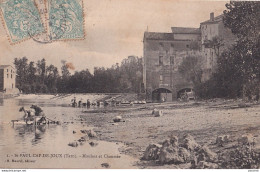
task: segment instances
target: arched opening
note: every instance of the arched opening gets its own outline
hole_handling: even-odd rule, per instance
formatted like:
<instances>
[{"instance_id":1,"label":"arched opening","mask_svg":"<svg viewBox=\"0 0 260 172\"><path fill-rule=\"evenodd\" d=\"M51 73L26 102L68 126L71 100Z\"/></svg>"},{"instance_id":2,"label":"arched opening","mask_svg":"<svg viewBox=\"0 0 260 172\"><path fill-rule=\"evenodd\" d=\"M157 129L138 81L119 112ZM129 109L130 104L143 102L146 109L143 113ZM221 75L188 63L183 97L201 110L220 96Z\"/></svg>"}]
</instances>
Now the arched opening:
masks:
<instances>
[{"instance_id":1,"label":"arched opening","mask_svg":"<svg viewBox=\"0 0 260 172\"><path fill-rule=\"evenodd\" d=\"M193 89L191 88L184 88L180 90L177 92L177 98L179 99L194 100L195 98L195 94Z\"/></svg>"},{"instance_id":2,"label":"arched opening","mask_svg":"<svg viewBox=\"0 0 260 172\"><path fill-rule=\"evenodd\" d=\"M155 89L152 93L152 101L155 102L168 102L172 101L172 92L169 90L165 88L157 88L159 89Z\"/></svg>"}]
</instances>

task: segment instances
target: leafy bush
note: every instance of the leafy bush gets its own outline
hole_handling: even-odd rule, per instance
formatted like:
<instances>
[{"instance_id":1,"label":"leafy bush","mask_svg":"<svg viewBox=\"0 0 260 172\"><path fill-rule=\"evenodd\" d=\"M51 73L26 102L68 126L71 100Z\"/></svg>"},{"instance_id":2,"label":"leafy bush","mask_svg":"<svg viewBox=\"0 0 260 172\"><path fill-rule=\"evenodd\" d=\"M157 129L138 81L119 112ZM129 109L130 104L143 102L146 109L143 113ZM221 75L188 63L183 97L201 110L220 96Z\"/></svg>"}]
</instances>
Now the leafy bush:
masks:
<instances>
[{"instance_id":1,"label":"leafy bush","mask_svg":"<svg viewBox=\"0 0 260 172\"><path fill-rule=\"evenodd\" d=\"M237 146L235 149L227 151L223 153L219 156L220 163L222 168L235 169L242 169L240 168L247 169L256 169L260 168L260 155L258 151L257 153L253 146L243 145L241 146Z\"/></svg>"}]
</instances>

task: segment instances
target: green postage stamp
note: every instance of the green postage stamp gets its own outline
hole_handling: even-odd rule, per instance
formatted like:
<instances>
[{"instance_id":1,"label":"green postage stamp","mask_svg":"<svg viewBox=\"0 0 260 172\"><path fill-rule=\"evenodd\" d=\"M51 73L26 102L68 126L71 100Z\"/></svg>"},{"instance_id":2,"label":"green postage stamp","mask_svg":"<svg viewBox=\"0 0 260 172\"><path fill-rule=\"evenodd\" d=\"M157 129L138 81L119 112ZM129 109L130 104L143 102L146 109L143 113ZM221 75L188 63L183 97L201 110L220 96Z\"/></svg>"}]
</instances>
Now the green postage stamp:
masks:
<instances>
[{"instance_id":1,"label":"green postage stamp","mask_svg":"<svg viewBox=\"0 0 260 172\"><path fill-rule=\"evenodd\" d=\"M82 0L48 0L48 5L49 11L48 9L49 20L50 36L51 34L53 40L57 40L76 39L84 38L84 29L83 25L84 25L83 15Z\"/></svg>"},{"instance_id":2,"label":"green postage stamp","mask_svg":"<svg viewBox=\"0 0 260 172\"><path fill-rule=\"evenodd\" d=\"M34 4L33 0L7 0L9 1L2 2L0 6L3 17L7 31L11 43L16 43L26 39L30 38L30 34L32 36L42 33L44 29L40 20L40 15L38 11L38 10Z\"/></svg>"},{"instance_id":3,"label":"green postage stamp","mask_svg":"<svg viewBox=\"0 0 260 172\"><path fill-rule=\"evenodd\" d=\"M63 40L64 41L83 39L85 38L84 25L84 19L83 4L82 0L7 0L3 1L0 1L0 7L2 16L3 24L7 31L8 37L11 44L15 44L28 39L32 39L40 43L50 43L53 41Z\"/></svg>"}]
</instances>

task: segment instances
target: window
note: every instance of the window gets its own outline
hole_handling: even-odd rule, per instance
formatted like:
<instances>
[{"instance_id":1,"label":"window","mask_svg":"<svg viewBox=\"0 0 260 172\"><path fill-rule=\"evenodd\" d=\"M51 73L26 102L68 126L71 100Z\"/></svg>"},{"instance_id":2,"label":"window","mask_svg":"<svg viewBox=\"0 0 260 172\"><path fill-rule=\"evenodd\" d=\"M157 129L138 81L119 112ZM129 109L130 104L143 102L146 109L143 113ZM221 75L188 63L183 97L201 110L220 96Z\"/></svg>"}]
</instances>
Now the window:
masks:
<instances>
[{"instance_id":1,"label":"window","mask_svg":"<svg viewBox=\"0 0 260 172\"><path fill-rule=\"evenodd\" d=\"M13 82L12 84L12 89L13 87Z\"/></svg>"},{"instance_id":2,"label":"window","mask_svg":"<svg viewBox=\"0 0 260 172\"><path fill-rule=\"evenodd\" d=\"M174 44L172 43L171 42L171 47L174 48Z\"/></svg>"},{"instance_id":3,"label":"window","mask_svg":"<svg viewBox=\"0 0 260 172\"><path fill-rule=\"evenodd\" d=\"M13 72L11 69L11 74Z\"/></svg>"},{"instance_id":4,"label":"window","mask_svg":"<svg viewBox=\"0 0 260 172\"><path fill-rule=\"evenodd\" d=\"M163 56L159 56L159 65L163 65Z\"/></svg>"},{"instance_id":5,"label":"window","mask_svg":"<svg viewBox=\"0 0 260 172\"><path fill-rule=\"evenodd\" d=\"M8 73L8 68L7 71Z\"/></svg>"},{"instance_id":6,"label":"window","mask_svg":"<svg viewBox=\"0 0 260 172\"><path fill-rule=\"evenodd\" d=\"M189 48L189 45L187 43L186 48Z\"/></svg>"},{"instance_id":7,"label":"window","mask_svg":"<svg viewBox=\"0 0 260 172\"><path fill-rule=\"evenodd\" d=\"M11 77L12 79L12 75L11 73Z\"/></svg>"},{"instance_id":8,"label":"window","mask_svg":"<svg viewBox=\"0 0 260 172\"><path fill-rule=\"evenodd\" d=\"M170 64L173 65L174 65L174 56L170 56Z\"/></svg>"},{"instance_id":9,"label":"window","mask_svg":"<svg viewBox=\"0 0 260 172\"><path fill-rule=\"evenodd\" d=\"M163 84L163 75L160 75L160 84Z\"/></svg>"},{"instance_id":10,"label":"window","mask_svg":"<svg viewBox=\"0 0 260 172\"><path fill-rule=\"evenodd\" d=\"M7 73L7 78L9 78L9 75Z\"/></svg>"}]
</instances>

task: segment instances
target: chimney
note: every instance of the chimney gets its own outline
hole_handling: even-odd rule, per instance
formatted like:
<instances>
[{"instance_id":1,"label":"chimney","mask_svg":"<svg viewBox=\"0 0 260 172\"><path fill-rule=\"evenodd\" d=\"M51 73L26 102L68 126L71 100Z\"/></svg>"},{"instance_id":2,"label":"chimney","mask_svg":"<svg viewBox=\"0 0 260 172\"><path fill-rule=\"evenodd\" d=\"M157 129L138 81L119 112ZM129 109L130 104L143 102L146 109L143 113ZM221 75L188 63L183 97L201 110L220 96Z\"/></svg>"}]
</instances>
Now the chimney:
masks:
<instances>
[{"instance_id":1,"label":"chimney","mask_svg":"<svg viewBox=\"0 0 260 172\"><path fill-rule=\"evenodd\" d=\"M214 12L211 12L210 15L210 21L214 21Z\"/></svg>"}]
</instances>

